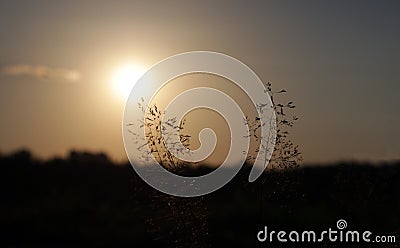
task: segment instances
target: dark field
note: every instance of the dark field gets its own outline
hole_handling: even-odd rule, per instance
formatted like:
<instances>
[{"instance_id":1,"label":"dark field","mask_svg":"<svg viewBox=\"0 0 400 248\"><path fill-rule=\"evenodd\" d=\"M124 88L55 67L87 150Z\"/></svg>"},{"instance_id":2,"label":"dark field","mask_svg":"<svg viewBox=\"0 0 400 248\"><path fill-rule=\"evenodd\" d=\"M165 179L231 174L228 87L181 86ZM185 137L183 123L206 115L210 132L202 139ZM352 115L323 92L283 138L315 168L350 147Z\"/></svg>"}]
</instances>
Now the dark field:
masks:
<instances>
[{"instance_id":1,"label":"dark field","mask_svg":"<svg viewBox=\"0 0 400 248\"><path fill-rule=\"evenodd\" d=\"M140 179L129 165L113 165L105 155L74 152L66 159L58 159L43 162L33 159L28 152L20 152L1 157L0 190L1 195L0 214L0 247L147 247L154 246L189 247L240 246L253 247L257 245L264 247L274 247L280 244L261 243L257 241L256 235L265 225L274 230L324 230L330 227L335 228L338 220L343 219L347 220L349 230L369 230L375 234L388 235L396 235L398 245L400 241L400 163L376 165L346 163L321 167L303 167L299 169L281 172L268 171L254 183L248 183L249 167L243 167L238 176L222 189L204 197L187 199L171 197L155 191ZM343 247L336 244L319 244L314 247ZM394 244L378 247L398 247ZM208 168L200 168L204 172Z\"/></svg>"}]
</instances>

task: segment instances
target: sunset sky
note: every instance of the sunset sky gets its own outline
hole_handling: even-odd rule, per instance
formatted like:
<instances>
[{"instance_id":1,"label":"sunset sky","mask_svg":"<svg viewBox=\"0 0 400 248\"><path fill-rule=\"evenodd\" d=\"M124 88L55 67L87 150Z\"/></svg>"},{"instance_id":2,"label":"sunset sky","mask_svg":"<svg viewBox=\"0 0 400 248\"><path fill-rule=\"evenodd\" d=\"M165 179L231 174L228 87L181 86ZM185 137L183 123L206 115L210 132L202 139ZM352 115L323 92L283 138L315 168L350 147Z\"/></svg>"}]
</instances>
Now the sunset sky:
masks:
<instances>
[{"instance_id":1,"label":"sunset sky","mask_svg":"<svg viewBox=\"0 0 400 248\"><path fill-rule=\"evenodd\" d=\"M299 145L306 163L329 162L354 159L367 160L385 160L400 159L400 105L398 101L400 94L400 3L396 1L262 1L255 2L229 1L118 1L18 1L5 0L0 2L0 153L8 153L20 148L27 148L40 158L64 156L72 149L106 152L112 158L120 161L126 158L122 140L121 127L124 97L117 89L116 77L120 70L132 64L139 72L171 55L194 50L207 50L225 53L246 63L265 81L271 81L276 89L286 88L288 98L296 103L295 114L301 118L292 130L292 139Z\"/></svg>"}]
</instances>

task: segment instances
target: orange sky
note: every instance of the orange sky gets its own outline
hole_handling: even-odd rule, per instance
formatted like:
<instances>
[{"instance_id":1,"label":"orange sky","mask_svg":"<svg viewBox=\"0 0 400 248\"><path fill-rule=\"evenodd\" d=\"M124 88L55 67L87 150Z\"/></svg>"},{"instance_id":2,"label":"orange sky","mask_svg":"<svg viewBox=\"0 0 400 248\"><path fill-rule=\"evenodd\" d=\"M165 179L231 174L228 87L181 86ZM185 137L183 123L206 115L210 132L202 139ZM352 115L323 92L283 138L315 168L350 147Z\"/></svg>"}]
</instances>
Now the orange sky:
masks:
<instances>
[{"instance_id":1,"label":"orange sky","mask_svg":"<svg viewBox=\"0 0 400 248\"><path fill-rule=\"evenodd\" d=\"M276 89L285 87L289 99L297 103L296 113L301 119L292 131L292 139L299 144L306 162L326 162L346 159L387 160L400 158L400 147L398 98L400 90L398 67L400 54L398 2L326 3L315 1L305 3L273 1L266 3L247 3L181 2L173 3L137 1L99 1L95 2L67 1L16 2L9 0L0 2L0 114L1 118L0 151L6 153L22 147L30 149L39 157L64 156L71 148L106 152L115 160L125 159L121 131L123 100L115 91L111 81L117 69L129 63L136 63L146 68L170 55L193 50L208 50L222 52L239 59L251 67L264 80L272 81Z\"/></svg>"}]
</instances>

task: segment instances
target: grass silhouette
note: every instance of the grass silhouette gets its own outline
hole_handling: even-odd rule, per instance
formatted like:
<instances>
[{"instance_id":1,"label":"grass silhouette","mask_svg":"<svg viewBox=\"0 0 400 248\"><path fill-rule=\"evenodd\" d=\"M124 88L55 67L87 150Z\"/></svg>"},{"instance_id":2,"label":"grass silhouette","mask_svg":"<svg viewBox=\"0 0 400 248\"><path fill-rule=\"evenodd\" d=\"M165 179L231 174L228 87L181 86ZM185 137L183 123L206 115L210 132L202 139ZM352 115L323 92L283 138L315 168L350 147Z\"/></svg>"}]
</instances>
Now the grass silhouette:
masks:
<instances>
[{"instance_id":1,"label":"grass silhouette","mask_svg":"<svg viewBox=\"0 0 400 248\"><path fill-rule=\"evenodd\" d=\"M400 163L376 165L346 163L320 167L312 167L304 166L297 169L264 173L263 179L248 184L247 179L251 166L244 166L237 176L223 188L211 194L204 196L201 201L170 197L156 191L141 180L133 171L129 164L117 165L110 162L104 154L92 154L84 152L72 152L68 158L40 161L31 156L28 151L1 156L0 191L1 195L0 214L1 225L0 236L0 247L66 247L87 246L102 247L163 246L167 247L188 246L253 246L258 244L255 235L265 224L274 229L291 230L318 230L335 226L337 219L346 219L353 230L367 230L381 234L400 234L400 198Z\"/></svg>"}]
</instances>

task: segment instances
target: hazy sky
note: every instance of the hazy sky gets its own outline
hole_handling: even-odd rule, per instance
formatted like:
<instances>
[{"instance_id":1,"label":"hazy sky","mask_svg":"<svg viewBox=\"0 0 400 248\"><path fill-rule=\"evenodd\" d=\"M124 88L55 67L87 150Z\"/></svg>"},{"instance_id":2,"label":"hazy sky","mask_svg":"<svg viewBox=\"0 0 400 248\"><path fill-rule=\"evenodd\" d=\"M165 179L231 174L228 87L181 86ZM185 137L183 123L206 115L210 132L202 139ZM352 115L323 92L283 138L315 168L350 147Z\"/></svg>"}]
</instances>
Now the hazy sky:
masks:
<instances>
[{"instance_id":1,"label":"hazy sky","mask_svg":"<svg viewBox=\"0 0 400 248\"><path fill-rule=\"evenodd\" d=\"M344 159L400 159L400 114L398 98L400 94L400 5L398 1L261 1L257 2L237 1L214 2L208 1L13 1L3 0L0 4L0 114L1 118L0 151L4 153L23 147L30 148L37 156L46 157L65 154L69 149L83 149L108 152L115 159L125 159L121 133L123 99L115 93L111 79L116 70L128 63L135 63L147 67L171 55L192 50L209 50L225 53L246 63L264 80L270 80L276 88L286 88L288 97L297 104L296 113L301 119L292 131L293 139L303 151L305 162L332 161Z\"/></svg>"}]
</instances>

